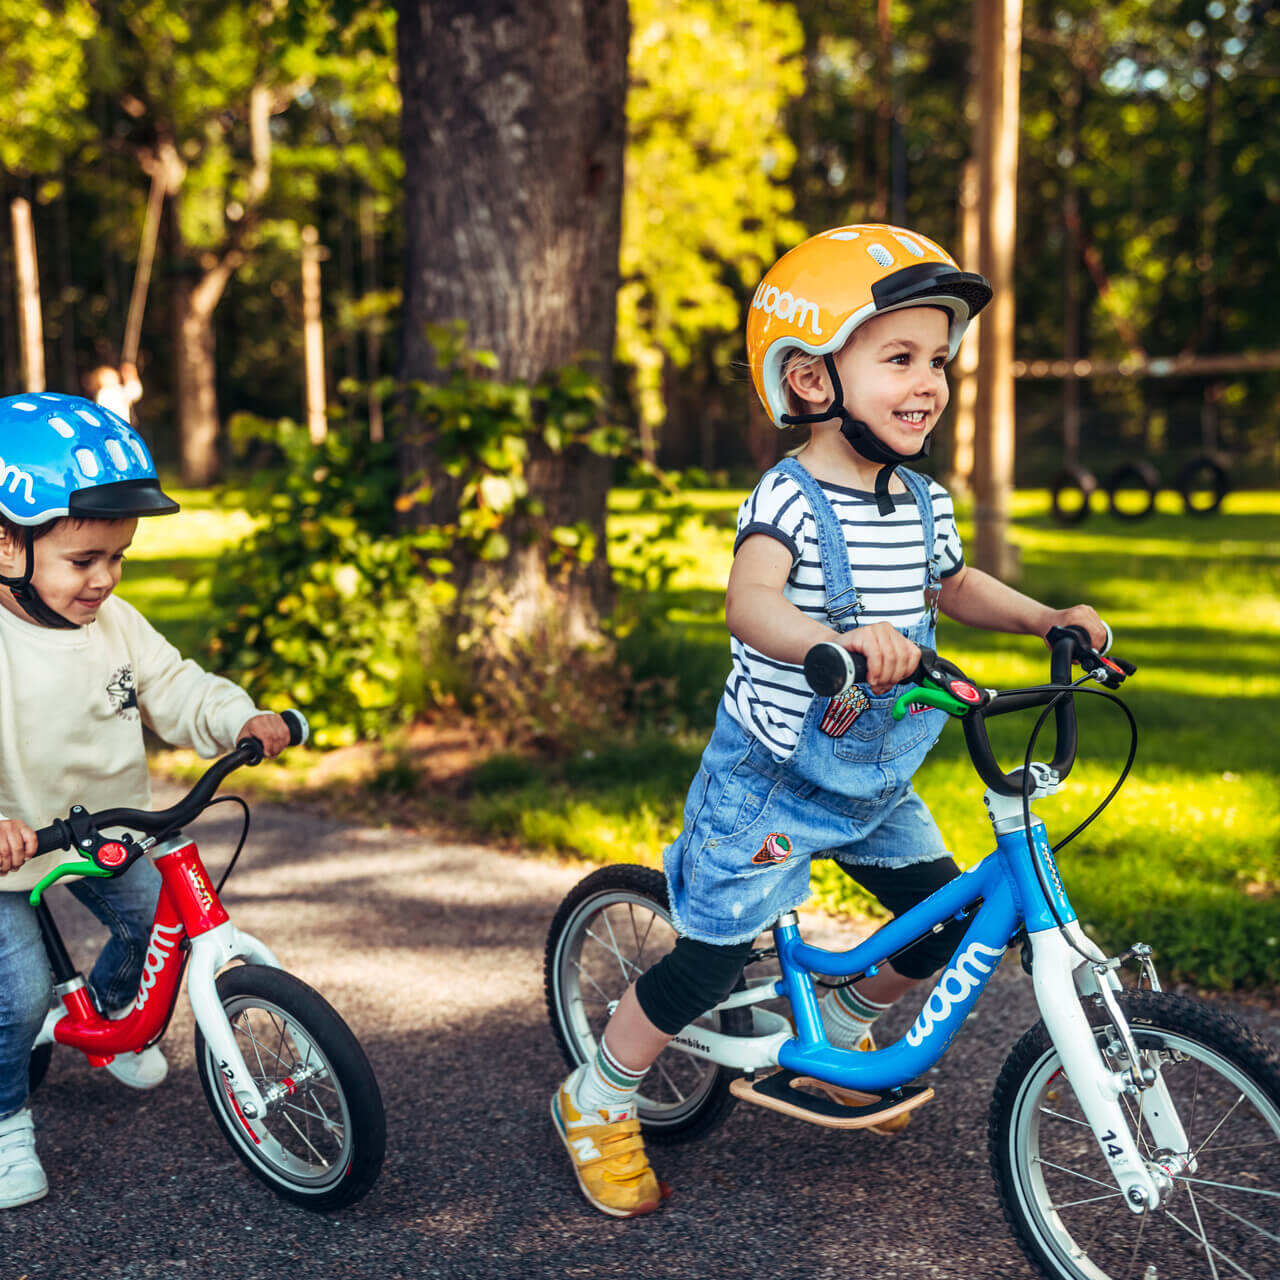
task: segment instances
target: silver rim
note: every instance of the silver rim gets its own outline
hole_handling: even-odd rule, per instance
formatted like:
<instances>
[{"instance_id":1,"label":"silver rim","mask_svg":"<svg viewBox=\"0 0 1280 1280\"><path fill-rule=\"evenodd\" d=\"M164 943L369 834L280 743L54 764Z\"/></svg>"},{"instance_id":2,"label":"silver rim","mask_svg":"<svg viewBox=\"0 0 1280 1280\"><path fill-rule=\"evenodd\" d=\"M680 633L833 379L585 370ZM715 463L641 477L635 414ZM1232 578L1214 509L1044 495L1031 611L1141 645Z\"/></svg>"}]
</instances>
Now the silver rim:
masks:
<instances>
[{"instance_id":1,"label":"silver rim","mask_svg":"<svg viewBox=\"0 0 1280 1280\"><path fill-rule=\"evenodd\" d=\"M1195 1170L1174 1174L1172 1192L1159 1210L1136 1216L1125 1206L1054 1052L1048 1051L1026 1076L1015 1099L1009 1141L1016 1193L1026 1221L1062 1275L1100 1280L1274 1280L1280 1273L1280 1116L1275 1101L1219 1052L1179 1033L1162 1029L1141 1035L1144 1046L1152 1034L1162 1046L1145 1054L1160 1069L1197 1162ZM1150 1161L1158 1157L1141 1109L1149 1096L1124 1100L1140 1153Z\"/></svg>"},{"instance_id":2,"label":"silver rim","mask_svg":"<svg viewBox=\"0 0 1280 1280\"><path fill-rule=\"evenodd\" d=\"M558 943L554 969L558 991L558 1014L562 1029L580 1062L594 1057L602 1032L619 998L637 977L674 947L676 936L667 913L645 896L625 890L605 892L586 899L566 922ZM673 1047L664 1050L643 1080L637 1104L642 1121L658 1128L683 1122L702 1105L716 1081L717 1065ZM718 1021L709 1018L697 1024L714 1028Z\"/></svg>"},{"instance_id":3,"label":"silver rim","mask_svg":"<svg viewBox=\"0 0 1280 1280\"><path fill-rule=\"evenodd\" d=\"M342 1179L352 1155L351 1122L346 1100L327 1055L287 1011L262 997L244 996L233 998L223 1006L250 1074L260 1091L304 1077L263 1119L251 1122L257 1141L250 1137L226 1093L215 1061L206 1046L206 1069L215 1088L229 1128L238 1143L262 1170L277 1181L297 1190L320 1193Z\"/></svg>"}]
</instances>

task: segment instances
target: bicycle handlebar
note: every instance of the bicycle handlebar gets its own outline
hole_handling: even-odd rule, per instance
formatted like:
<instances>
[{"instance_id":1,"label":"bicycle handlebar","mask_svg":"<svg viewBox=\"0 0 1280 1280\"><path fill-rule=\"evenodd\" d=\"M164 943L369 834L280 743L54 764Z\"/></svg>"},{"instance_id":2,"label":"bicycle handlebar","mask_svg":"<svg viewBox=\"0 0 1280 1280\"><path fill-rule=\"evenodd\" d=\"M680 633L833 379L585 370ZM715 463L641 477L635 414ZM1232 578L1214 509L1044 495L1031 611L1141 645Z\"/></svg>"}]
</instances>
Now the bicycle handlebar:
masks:
<instances>
[{"instance_id":1,"label":"bicycle handlebar","mask_svg":"<svg viewBox=\"0 0 1280 1280\"><path fill-rule=\"evenodd\" d=\"M920 687L900 695L892 714L900 719L912 702L937 707L961 718L967 748L980 778L996 793L1015 797L1023 794L1022 768L1006 773L996 761L989 742L985 722L987 718L1054 702L1056 745L1051 767L1061 780L1067 777L1076 759L1077 737L1071 674L1072 663L1079 661L1091 678L1109 688L1115 688L1137 669L1131 663L1107 657L1093 649L1087 632L1082 627L1052 628L1046 637L1051 647L1050 684L1026 689L1003 692L980 689L964 672L929 649L921 647L921 660L910 679ZM811 688L820 696L837 696L854 684L866 682L866 659L830 641L812 647L804 660L804 673Z\"/></svg>"},{"instance_id":2,"label":"bicycle handlebar","mask_svg":"<svg viewBox=\"0 0 1280 1280\"><path fill-rule=\"evenodd\" d=\"M245 737L231 752L217 760L178 803L164 810L149 811L126 808L115 808L88 814L77 806L66 820L60 819L36 831L38 854L78 847L92 857L94 841L89 832L112 827L128 827L154 835L177 829L194 819L209 803L223 780L233 771L245 765L257 765L264 758L262 744L256 737ZM289 729L289 746L295 746L306 742L309 736L309 725L300 711L287 710L281 713Z\"/></svg>"}]
</instances>

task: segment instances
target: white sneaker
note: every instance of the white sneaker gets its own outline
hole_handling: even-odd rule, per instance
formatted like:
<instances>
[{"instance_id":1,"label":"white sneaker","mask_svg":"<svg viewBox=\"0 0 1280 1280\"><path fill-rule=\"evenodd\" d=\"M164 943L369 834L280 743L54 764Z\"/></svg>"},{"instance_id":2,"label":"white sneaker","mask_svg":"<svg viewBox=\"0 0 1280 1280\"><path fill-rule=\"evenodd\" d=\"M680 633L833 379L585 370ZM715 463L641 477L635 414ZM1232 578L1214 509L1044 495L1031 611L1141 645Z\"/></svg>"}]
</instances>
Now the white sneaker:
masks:
<instances>
[{"instance_id":1,"label":"white sneaker","mask_svg":"<svg viewBox=\"0 0 1280 1280\"><path fill-rule=\"evenodd\" d=\"M42 1199L48 1192L48 1181L35 1150L34 1128L30 1110L26 1108L12 1116L0 1121L0 1209L15 1207Z\"/></svg>"},{"instance_id":2,"label":"white sneaker","mask_svg":"<svg viewBox=\"0 0 1280 1280\"><path fill-rule=\"evenodd\" d=\"M158 1045L153 1045L139 1052L118 1054L106 1066L106 1070L128 1087L139 1090L153 1089L164 1081L168 1072L168 1063ZM114 1020L124 1018L132 1010L129 1006L107 1016Z\"/></svg>"}]
</instances>

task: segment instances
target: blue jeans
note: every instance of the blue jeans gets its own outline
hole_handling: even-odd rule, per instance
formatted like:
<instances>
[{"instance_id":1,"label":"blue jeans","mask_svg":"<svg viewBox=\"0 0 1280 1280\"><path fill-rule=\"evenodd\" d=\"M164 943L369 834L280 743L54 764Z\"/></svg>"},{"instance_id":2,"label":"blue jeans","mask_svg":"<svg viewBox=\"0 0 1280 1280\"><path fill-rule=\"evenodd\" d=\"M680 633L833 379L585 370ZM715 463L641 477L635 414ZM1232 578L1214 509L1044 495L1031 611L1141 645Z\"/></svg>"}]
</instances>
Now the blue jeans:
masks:
<instances>
[{"instance_id":1,"label":"blue jeans","mask_svg":"<svg viewBox=\"0 0 1280 1280\"><path fill-rule=\"evenodd\" d=\"M52 1001L51 977L36 914L23 892L0 892L0 1121L26 1106L30 1051ZM143 857L122 876L108 879L86 878L69 883L70 890L111 932L89 976L89 988L99 1008L113 1013L131 1004L141 975L160 887L160 875L150 861Z\"/></svg>"}]
</instances>

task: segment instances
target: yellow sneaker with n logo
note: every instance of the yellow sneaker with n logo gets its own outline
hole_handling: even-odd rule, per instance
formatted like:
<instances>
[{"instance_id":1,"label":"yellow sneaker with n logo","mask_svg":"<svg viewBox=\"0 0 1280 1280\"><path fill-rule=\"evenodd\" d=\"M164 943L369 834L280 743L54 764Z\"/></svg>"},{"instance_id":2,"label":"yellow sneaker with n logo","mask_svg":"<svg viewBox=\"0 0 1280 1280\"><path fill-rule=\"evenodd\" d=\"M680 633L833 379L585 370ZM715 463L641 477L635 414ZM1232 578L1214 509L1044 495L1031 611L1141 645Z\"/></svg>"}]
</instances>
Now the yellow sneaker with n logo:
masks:
<instances>
[{"instance_id":1,"label":"yellow sneaker with n logo","mask_svg":"<svg viewBox=\"0 0 1280 1280\"><path fill-rule=\"evenodd\" d=\"M657 1209L662 1197L662 1189L648 1162L634 1105L611 1112L579 1112L573 1102L569 1089L570 1076L551 1099L551 1115L557 1131L570 1155L579 1186L590 1203L606 1215L626 1218L643 1215Z\"/></svg>"}]
</instances>

